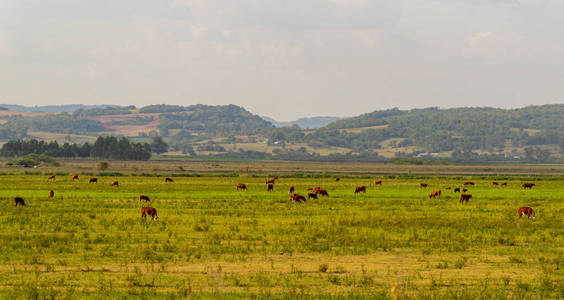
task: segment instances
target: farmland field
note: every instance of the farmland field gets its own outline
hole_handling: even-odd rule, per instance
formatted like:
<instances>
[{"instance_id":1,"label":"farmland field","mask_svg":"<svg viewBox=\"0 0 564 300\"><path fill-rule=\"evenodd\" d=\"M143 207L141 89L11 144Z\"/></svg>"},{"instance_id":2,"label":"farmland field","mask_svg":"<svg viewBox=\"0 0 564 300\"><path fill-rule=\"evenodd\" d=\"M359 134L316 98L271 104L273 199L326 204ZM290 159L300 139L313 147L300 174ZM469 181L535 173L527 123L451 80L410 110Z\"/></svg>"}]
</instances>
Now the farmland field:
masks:
<instances>
[{"instance_id":1,"label":"farmland field","mask_svg":"<svg viewBox=\"0 0 564 300\"><path fill-rule=\"evenodd\" d=\"M166 183L160 176L102 176L97 184L89 184L86 174L74 183L69 176L58 176L54 182L48 182L45 175L28 175L16 173L0 175L0 239L0 298L157 298L174 299L197 298L320 298L401 298L517 299L564 298L564 182L561 177L507 177L508 187L492 186L490 177L423 177L415 179L400 177L383 177L383 186L369 186L374 178L348 176L337 182L333 177L280 177L273 192L266 192L264 176L234 176L173 177L175 183ZM303 203L289 203L288 188L294 185L298 194L306 195L308 187L317 186L327 189L329 196ZM158 212L159 220L141 219L139 195L148 195ZM477 184L468 188L473 197L468 204L459 205L457 194L444 187L458 187L468 179ZM518 218L517 209L521 205L535 208L537 219ZM27 207L14 207L14 196L24 197ZM352 194L356 185L367 185L367 194ZM441 199L429 199L428 195L434 189L442 189ZM525 180L537 184L531 191L520 186ZM238 191L234 188L240 182L247 184L249 191ZM111 180L119 180L119 188L108 186ZM47 197L51 188L56 195L52 200ZM419 188L421 182L429 183L429 188Z\"/></svg>"}]
</instances>

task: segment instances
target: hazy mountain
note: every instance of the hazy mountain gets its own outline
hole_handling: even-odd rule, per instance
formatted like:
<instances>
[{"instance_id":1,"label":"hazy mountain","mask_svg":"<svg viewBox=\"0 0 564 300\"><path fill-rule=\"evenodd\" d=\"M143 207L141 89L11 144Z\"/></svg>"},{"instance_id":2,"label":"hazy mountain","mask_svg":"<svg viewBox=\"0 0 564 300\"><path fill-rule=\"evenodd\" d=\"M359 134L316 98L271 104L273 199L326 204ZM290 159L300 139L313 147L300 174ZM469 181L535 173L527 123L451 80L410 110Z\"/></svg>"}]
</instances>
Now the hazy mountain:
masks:
<instances>
[{"instance_id":1,"label":"hazy mountain","mask_svg":"<svg viewBox=\"0 0 564 300\"><path fill-rule=\"evenodd\" d=\"M269 117L262 116L260 117L271 123L276 127L287 127L291 126L296 125L302 129L315 129L323 127L338 120L343 119L339 117L317 117L301 118L296 120L285 122L277 121Z\"/></svg>"}]
</instances>

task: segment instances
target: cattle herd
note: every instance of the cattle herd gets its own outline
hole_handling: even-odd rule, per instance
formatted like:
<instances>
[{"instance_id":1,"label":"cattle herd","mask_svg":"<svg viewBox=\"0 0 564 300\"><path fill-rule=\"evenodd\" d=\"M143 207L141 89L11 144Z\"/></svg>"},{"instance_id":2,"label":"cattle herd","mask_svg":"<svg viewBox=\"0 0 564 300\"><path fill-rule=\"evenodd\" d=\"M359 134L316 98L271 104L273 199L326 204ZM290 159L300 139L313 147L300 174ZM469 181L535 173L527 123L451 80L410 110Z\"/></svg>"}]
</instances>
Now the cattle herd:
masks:
<instances>
[{"instance_id":1,"label":"cattle herd","mask_svg":"<svg viewBox=\"0 0 564 300\"><path fill-rule=\"evenodd\" d=\"M470 181L462 183L463 187L457 187L453 189L453 193L461 193L459 199L460 204L468 203L473 194L467 194L468 189L464 188L470 186L475 186L475 182ZM325 189L321 189L318 185L308 189L307 199L319 199L318 195L328 197L329 193ZM146 218L147 215L151 216L152 220L158 220L157 210L153 207L142 207L141 212L141 218ZM520 219L524 214L529 218L537 218L532 207L518 207L518 214ZM289 200L299 203L306 202L306 197L302 195L295 193L295 189L292 185L289 190L290 195ZM278 177L267 179L266 184L267 192L274 191L274 186ZM15 206L26 206L24 199L21 197L14 197ZM429 194L429 198L440 198L442 190L434 190ZM358 194L361 192L366 193L366 186L363 185L355 187L354 194ZM238 183L235 189L247 191L248 189L244 183ZM145 195L139 195L139 201L151 202L149 196ZM533 183L523 183L522 186L525 189L531 189L536 185ZM382 186L382 180L376 180L372 182L371 186ZM113 187L119 187L119 183L116 179L108 184ZM491 185L496 186L507 186L507 182L498 183L494 181ZM165 177L165 183L174 183L173 178ZM419 186L421 189L429 187L428 183L420 183ZM47 181L53 181L56 179L56 175L49 175ZM89 183L97 183L98 179L93 177L89 179ZM54 199L54 191L50 189L49 194L50 199ZM79 179L78 175L73 174L70 178L74 181ZM446 190L451 190L451 186L443 188ZM338 177L334 181L341 181Z\"/></svg>"}]
</instances>

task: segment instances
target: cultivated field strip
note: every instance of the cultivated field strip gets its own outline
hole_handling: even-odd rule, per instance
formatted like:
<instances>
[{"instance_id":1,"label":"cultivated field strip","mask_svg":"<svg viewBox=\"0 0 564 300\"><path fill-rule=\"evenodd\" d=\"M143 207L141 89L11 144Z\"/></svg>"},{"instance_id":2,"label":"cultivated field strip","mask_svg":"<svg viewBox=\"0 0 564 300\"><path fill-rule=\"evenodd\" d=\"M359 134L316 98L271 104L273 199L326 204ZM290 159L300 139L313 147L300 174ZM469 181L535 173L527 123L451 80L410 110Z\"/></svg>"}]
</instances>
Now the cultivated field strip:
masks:
<instances>
[{"instance_id":1,"label":"cultivated field strip","mask_svg":"<svg viewBox=\"0 0 564 300\"><path fill-rule=\"evenodd\" d=\"M564 298L564 181L535 178L532 190L521 188L523 181L508 179L508 187L492 186L492 179L452 178L401 179L383 178L383 186L370 186L374 178L344 178L338 182L331 178L281 178L275 183L273 192L266 192L265 177L174 177L174 183L165 183L163 177L138 176L98 177L100 182L89 184L86 174L73 182L69 176L58 176L52 183L43 175L0 175L0 240L0 297L17 299L32 298L218 298L315 298L326 299L334 297L375 298L498 298L503 299ZM300 203L289 202L288 190L293 185L297 193L307 196L308 188L320 186L328 191L329 196ZM460 187L469 179L477 184L466 188L472 196L468 204L459 205L458 194L445 187ZM159 220L141 219L141 206L151 206L157 209ZM517 208L521 206L532 206L537 219L518 218ZM14 207L14 196L24 197L27 207ZM367 185L367 193L353 194L357 185ZM437 188L442 191L440 198L430 199L428 194ZM236 191L236 183L246 183L249 191ZM141 194L151 197L151 204L137 200ZM119 180L120 187L109 187L111 180ZM51 188L55 193L54 199L47 199ZM428 188L418 187L423 182L429 184Z\"/></svg>"}]
</instances>

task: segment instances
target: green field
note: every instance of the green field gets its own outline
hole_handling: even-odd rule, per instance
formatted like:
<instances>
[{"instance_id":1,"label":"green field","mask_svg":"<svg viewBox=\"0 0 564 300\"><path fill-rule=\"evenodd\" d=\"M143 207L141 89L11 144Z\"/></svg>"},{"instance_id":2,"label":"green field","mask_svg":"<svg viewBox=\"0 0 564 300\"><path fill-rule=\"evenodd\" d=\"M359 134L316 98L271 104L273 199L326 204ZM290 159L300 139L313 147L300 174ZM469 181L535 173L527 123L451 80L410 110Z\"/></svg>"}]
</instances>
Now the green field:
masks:
<instances>
[{"instance_id":1,"label":"green field","mask_svg":"<svg viewBox=\"0 0 564 300\"><path fill-rule=\"evenodd\" d=\"M337 182L332 178L303 178L281 177L273 192L267 194L263 177L174 177L175 183L164 184L163 177L122 176L118 177L99 177L99 184L88 184L86 174L75 183L67 176L58 176L56 181L48 182L45 175L16 174L0 176L0 197L2 201L0 213L0 298L25 299L30 298L69 299L88 298L163 298L167 299L222 298L315 298L452 299L535 299L564 298L564 181L548 177L536 177L530 180L537 185L531 190L523 190L520 178L508 178L508 187L493 187L490 179L471 179L477 183L469 191L473 196L468 205L459 205L457 195L443 187L456 187L472 177L455 177L407 179L383 177L383 187L369 187L373 179L349 177ZM309 187L320 186L328 190L330 196L297 204L288 202L288 187L294 185L297 193L304 195ZM136 199L142 194L151 197L160 219L156 221L140 219L141 203ZM537 214L536 220L517 218L518 206L532 206ZM22 196L27 203L27 207L14 207L13 196ZM442 199L428 199L432 189L443 189ZM356 185L368 185L367 194L353 195ZM238 192L234 186L239 182L246 183L250 190ZM109 187L110 180L119 180L120 188ZM53 201L47 198L50 188L56 192ZM428 189L418 188L421 181L430 184Z\"/></svg>"}]
</instances>

